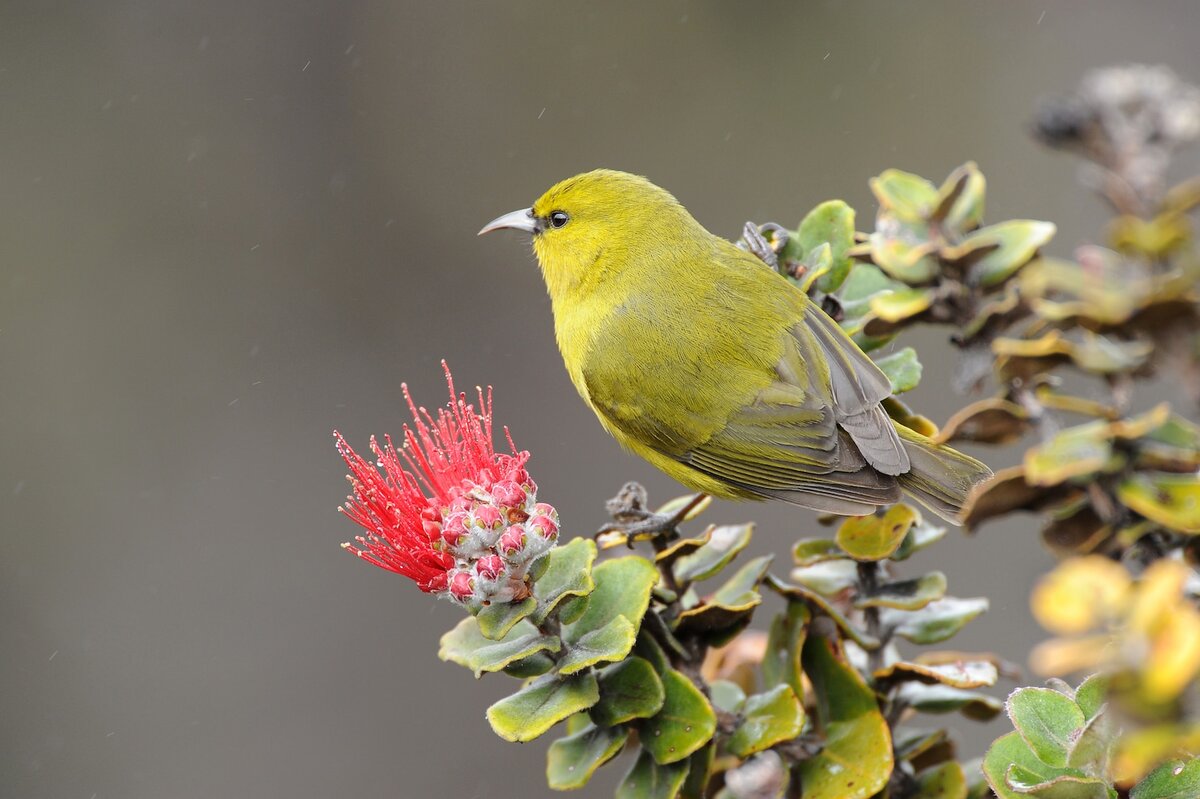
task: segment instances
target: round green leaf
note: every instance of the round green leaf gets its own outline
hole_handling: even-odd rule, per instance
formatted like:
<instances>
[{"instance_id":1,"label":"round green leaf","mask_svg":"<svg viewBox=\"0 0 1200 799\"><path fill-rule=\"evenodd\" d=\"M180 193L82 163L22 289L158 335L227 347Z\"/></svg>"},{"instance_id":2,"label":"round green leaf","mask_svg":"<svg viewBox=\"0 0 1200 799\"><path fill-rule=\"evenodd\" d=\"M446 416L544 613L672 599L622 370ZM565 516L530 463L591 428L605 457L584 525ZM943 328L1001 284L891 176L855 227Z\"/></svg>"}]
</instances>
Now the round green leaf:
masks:
<instances>
[{"instance_id":1,"label":"round green leaf","mask_svg":"<svg viewBox=\"0 0 1200 799\"><path fill-rule=\"evenodd\" d=\"M1137 473L1118 485L1117 494L1121 502L1142 516L1171 529L1187 533L1200 533L1200 480L1194 475L1176 475L1145 473Z\"/></svg>"},{"instance_id":2,"label":"round green leaf","mask_svg":"<svg viewBox=\"0 0 1200 799\"><path fill-rule=\"evenodd\" d=\"M483 637L475 618L469 616L441 637L438 655L440 659L457 663L473 671L478 679L484 672L495 672L541 652L556 652L561 648L558 638L541 634L528 621L518 623L503 640L495 641Z\"/></svg>"},{"instance_id":3,"label":"round green leaf","mask_svg":"<svg viewBox=\"0 0 1200 799\"><path fill-rule=\"evenodd\" d=\"M492 640L500 640L520 621L529 615L537 605L537 601L531 596L520 602L494 602L479 609L475 616L480 633L485 637Z\"/></svg>"},{"instance_id":4,"label":"round green leaf","mask_svg":"<svg viewBox=\"0 0 1200 799\"><path fill-rule=\"evenodd\" d=\"M689 772L690 763L686 760L665 764L658 763L647 750L643 749L637 759L616 790L614 799L676 799Z\"/></svg>"},{"instance_id":5,"label":"round green leaf","mask_svg":"<svg viewBox=\"0 0 1200 799\"><path fill-rule=\"evenodd\" d=\"M774 557L769 555L749 561L714 593L699 604L682 612L678 619L678 630L707 631L722 630L744 621L757 605L761 603L762 597L755 589Z\"/></svg>"},{"instance_id":6,"label":"round green leaf","mask_svg":"<svg viewBox=\"0 0 1200 799\"><path fill-rule=\"evenodd\" d=\"M1074 699L1083 714L1085 719L1090 720L1098 714L1108 700L1108 695L1111 676L1102 674L1093 674L1085 679L1074 692Z\"/></svg>"},{"instance_id":7,"label":"round green leaf","mask_svg":"<svg viewBox=\"0 0 1200 799\"><path fill-rule=\"evenodd\" d=\"M650 662L635 656L602 669L598 676L600 699L589 711L591 718L600 726L612 726L636 719L651 717L662 708L665 698L665 691L661 680Z\"/></svg>"},{"instance_id":8,"label":"round green leaf","mask_svg":"<svg viewBox=\"0 0 1200 799\"><path fill-rule=\"evenodd\" d=\"M856 560L871 561L885 559L896 551L909 531L919 518L915 509L903 504L892 505L883 515L852 517L843 522L836 533L836 540L840 547Z\"/></svg>"},{"instance_id":9,"label":"round green leaf","mask_svg":"<svg viewBox=\"0 0 1200 799\"><path fill-rule=\"evenodd\" d=\"M807 605L802 602L789 601L785 610L773 620L768 636L767 647L762 663L763 686L768 687L780 684L790 685L797 697L803 697L803 686L801 662L801 652L805 638L806 626L811 615Z\"/></svg>"},{"instance_id":10,"label":"round green leaf","mask_svg":"<svg viewBox=\"0 0 1200 799\"><path fill-rule=\"evenodd\" d=\"M739 757L744 758L799 735L803 727L805 714L798 698L790 686L782 684L766 692L750 696L746 701L741 713L743 719L726 743L728 750Z\"/></svg>"},{"instance_id":11,"label":"round green leaf","mask_svg":"<svg viewBox=\"0 0 1200 799\"><path fill-rule=\"evenodd\" d=\"M653 755L655 761L660 764L670 764L683 760L706 744L712 737L716 728L716 716L706 697L689 679L674 669L669 669L661 677L665 693L664 705L653 717L637 722L641 741L644 748Z\"/></svg>"},{"instance_id":12,"label":"round green leaf","mask_svg":"<svg viewBox=\"0 0 1200 799\"><path fill-rule=\"evenodd\" d=\"M885 607L906 610L917 610L944 596L947 585L946 577L943 573L935 571L914 579L883 583L868 591L862 590L854 602L856 608Z\"/></svg>"},{"instance_id":13,"label":"round green leaf","mask_svg":"<svg viewBox=\"0 0 1200 799\"><path fill-rule=\"evenodd\" d=\"M938 714L960 712L968 718L980 721L990 721L1002 711L1003 705L999 700L979 692L959 689L939 684L928 685L917 682L908 682L901 685L896 694L897 701L920 712Z\"/></svg>"},{"instance_id":14,"label":"round green leaf","mask_svg":"<svg viewBox=\"0 0 1200 799\"><path fill-rule=\"evenodd\" d=\"M795 565L800 566L808 566L825 561L839 558L845 556L834 540L821 538L813 538L811 539L802 539L793 546L792 552Z\"/></svg>"},{"instance_id":15,"label":"round green leaf","mask_svg":"<svg viewBox=\"0 0 1200 799\"><path fill-rule=\"evenodd\" d=\"M957 761L949 761L925 770L918 775L916 789L912 799L966 799L967 793L967 780L962 766Z\"/></svg>"},{"instance_id":16,"label":"round green leaf","mask_svg":"<svg viewBox=\"0 0 1200 799\"><path fill-rule=\"evenodd\" d=\"M572 790L584 787L596 769L619 753L627 740L629 733L625 728L609 728L589 726L576 734L554 741L549 748L547 756L547 777L549 788L556 790Z\"/></svg>"},{"instance_id":17,"label":"round green leaf","mask_svg":"<svg viewBox=\"0 0 1200 799\"><path fill-rule=\"evenodd\" d=\"M845 280L854 262L845 253L854 245L855 223L855 211L840 199L822 203L812 210L800 223L796 237L805 254L825 243L829 244L831 260L829 271L816 281L818 289L828 294L838 289Z\"/></svg>"},{"instance_id":18,"label":"round green leaf","mask_svg":"<svg viewBox=\"0 0 1200 799\"><path fill-rule=\"evenodd\" d=\"M1056 231L1054 223L1030 220L1009 220L976 231L954 248L946 248L942 253L943 257L950 261L964 260L970 264L967 273L968 283L986 288L995 286L1003 282L1032 259L1038 249L1050 241Z\"/></svg>"},{"instance_id":19,"label":"round green leaf","mask_svg":"<svg viewBox=\"0 0 1200 799\"><path fill-rule=\"evenodd\" d=\"M868 182L871 190L879 202L881 212L888 211L908 222L923 222L932 213L938 202L938 190L927 180L917 175L890 168Z\"/></svg>"},{"instance_id":20,"label":"round green leaf","mask_svg":"<svg viewBox=\"0 0 1200 799\"><path fill-rule=\"evenodd\" d=\"M746 699L745 693L739 685L729 680L718 679L709 683L709 696L714 707L721 711L732 714L740 713Z\"/></svg>"},{"instance_id":21,"label":"round green leaf","mask_svg":"<svg viewBox=\"0 0 1200 799\"><path fill-rule=\"evenodd\" d=\"M624 617L630 624L635 635L649 606L650 593L657 579L657 571L652 563L641 557L632 555L606 561L596 566L591 573L596 587L586 598L586 606L577 620L563 627L562 639L568 646L579 641L587 634L605 627L618 617Z\"/></svg>"},{"instance_id":22,"label":"round green leaf","mask_svg":"<svg viewBox=\"0 0 1200 799\"><path fill-rule=\"evenodd\" d=\"M1027 799L1009 787L1007 780L1010 768L1019 767L1043 781L1066 775L1076 775L1080 772L1050 766L1040 761L1016 731L1005 735L993 742L986 753L983 762L983 770L988 783L1000 799Z\"/></svg>"},{"instance_id":23,"label":"round green leaf","mask_svg":"<svg viewBox=\"0 0 1200 799\"><path fill-rule=\"evenodd\" d=\"M875 363L890 380L893 394L903 393L914 389L920 381L922 373L922 366L917 356L916 350L911 347L906 347L889 355L875 359Z\"/></svg>"},{"instance_id":24,"label":"round green leaf","mask_svg":"<svg viewBox=\"0 0 1200 799\"><path fill-rule=\"evenodd\" d=\"M592 566L596 556L596 545L591 539L577 538L564 545L553 549L546 555L547 565L533 586L533 598L537 604L532 616L533 624L540 625L561 601L569 597L586 595L593 590Z\"/></svg>"},{"instance_id":25,"label":"round green leaf","mask_svg":"<svg viewBox=\"0 0 1200 799\"><path fill-rule=\"evenodd\" d=\"M881 614L881 622L900 636L913 643L925 645L938 643L951 637L972 620L987 610L989 604L987 598L975 598L963 599L948 597L932 602L919 611L903 611L886 608Z\"/></svg>"},{"instance_id":26,"label":"round green leaf","mask_svg":"<svg viewBox=\"0 0 1200 799\"><path fill-rule=\"evenodd\" d=\"M929 684L940 684L963 689L983 687L994 685L998 678L998 670L993 663L985 661L962 661L934 665L903 661L899 661L874 672L874 678L878 684L911 680Z\"/></svg>"},{"instance_id":27,"label":"round green leaf","mask_svg":"<svg viewBox=\"0 0 1200 799\"><path fill-rule=\"evenodd\" d=\"M1178 760L1164 763L1149 774L1132 789L1129 799L1192 799L1200 795L1200 758L1195 758L1188 761Z\"/></svg>"},{"instance_id":28,"label":"round green leaf","mask_svg":"<svg viewBox=\"0 0 1200 799\"><path fill-rule=\"evenodd\" d=\"M1083 713L1074 701L1058 692L1047 688L1019 688L1010 695L1006 706L1008 714L1018 732L1034 754L1045 764L1057 767L1065 767L1072 742L1085 723Z\"/></svg>"},{"instance_id":29,"label":"round green leaf","mask_svg":"<svg viewBox=\"0 0 1200 799\"><path fill-rule=\"evenodd\" d=\"M672 566L672 571L676 580L681 583L703 580L713 576L726 566L750 541L754 525L749 524L712 526L705 534L703 545L688 554L679 557Z\"/></svg>"},{"instance_id":30,"label":"round green leaf","mask_svg":"<svg viewBox=\"0 0 1200 799\"><path fill-rule=\"evenodd\" d=\"M846 662L835 639L810 633L802 653L804 669L813 687L820 727L825 733L825 743L819 754L798 764L804 799L866 799L880 790L888 783L893 767L893 750L889 728L877 705L875 695L855 669Z\"/></svg>"},{"instance_id":31,"label":"round green leaf","mask_svg":"<svg viewBox=\"0 0 1200 799\"><path fill-rule=\"evenodd\" d=\"M531 683L516 693L488 707L486 715L495 733L507 741L524 742L537 738L557 723L576 713L588 709L598 701L599 695L596 675L590 671L564 678L557 675L548 675Z\"/></svg>"},{"instance_id":32,"label":"round green leaf","mask_svg":"<svg viewBox=\"0 0 1200 799\"><path fill-rule=\"evenodd\" d=\"M589 631L566 645L566 652L559 662L559 673L565 675L572 674L599 663L619 661L629 654L636 640L636 633L631 622L623 616L617 616L603 627Z\"/></svg>"},{"instance_id":33,"label":"round green leaf","mask_svg":"<svg viewBox=\"0 0 1200 799\"><path fill-rule=\"evenodd\" d=\"M824 560L808 566L797 567L790 572L789 577L795 583L806 587L826 597L834 597L856 586L859 580L857 562L846 558L831 560Z\"/></svg>"}]
</instances>

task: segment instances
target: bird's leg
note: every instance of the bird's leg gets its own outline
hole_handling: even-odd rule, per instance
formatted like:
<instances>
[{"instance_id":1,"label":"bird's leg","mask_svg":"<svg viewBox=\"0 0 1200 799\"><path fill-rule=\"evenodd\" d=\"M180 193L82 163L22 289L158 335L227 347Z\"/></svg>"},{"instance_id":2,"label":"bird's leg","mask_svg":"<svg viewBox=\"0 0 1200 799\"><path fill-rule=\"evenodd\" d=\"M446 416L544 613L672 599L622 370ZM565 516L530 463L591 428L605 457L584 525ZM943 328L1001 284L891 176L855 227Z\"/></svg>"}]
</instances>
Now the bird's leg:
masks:
<instances>
[{"instance_id":1,"label":"bird's leg","mask_svg":"<svg viewBox=\"0 0 1200 799\"><path fill-rule=\"evenodd\" d=\"M778 254L787 243L789 235L787 230L782 226L775 223L767 223L761 226L751 221L747 221L744 226L742 240L738 243L773 269L779 270L779 259Z\"/></svg>"}]
</instances>

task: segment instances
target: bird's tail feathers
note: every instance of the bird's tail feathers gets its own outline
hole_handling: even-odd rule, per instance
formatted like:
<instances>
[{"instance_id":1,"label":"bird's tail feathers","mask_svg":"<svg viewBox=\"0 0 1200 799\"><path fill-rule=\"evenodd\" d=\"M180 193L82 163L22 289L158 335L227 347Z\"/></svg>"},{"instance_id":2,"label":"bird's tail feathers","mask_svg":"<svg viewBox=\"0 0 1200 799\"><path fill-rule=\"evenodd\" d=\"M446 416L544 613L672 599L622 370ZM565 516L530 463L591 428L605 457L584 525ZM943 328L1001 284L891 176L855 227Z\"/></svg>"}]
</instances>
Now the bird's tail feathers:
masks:
<instances>
[{"instance_id":1,"label":"bird's tail feathers","mask_svg":"<svg viewBox=\"0 0 1200 799\"><path fill-rule=\"evenodd\" d=\"M991 470L983 463L947 446L939 445L902 425L896 425L911 463L909 472L896 476L902 491L947 521L959 524L967 496L976 485L992 475Z\"/></svg>"}]
</instances>

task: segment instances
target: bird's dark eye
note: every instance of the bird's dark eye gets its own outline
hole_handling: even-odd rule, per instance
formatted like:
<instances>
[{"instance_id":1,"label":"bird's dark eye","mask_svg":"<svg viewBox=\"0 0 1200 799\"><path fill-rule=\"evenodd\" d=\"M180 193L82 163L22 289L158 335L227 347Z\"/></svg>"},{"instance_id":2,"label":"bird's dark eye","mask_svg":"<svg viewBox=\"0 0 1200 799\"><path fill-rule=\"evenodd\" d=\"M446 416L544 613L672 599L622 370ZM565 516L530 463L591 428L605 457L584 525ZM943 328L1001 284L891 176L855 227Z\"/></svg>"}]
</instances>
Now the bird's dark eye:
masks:
<instances>
[{"instance_id":1,"label":"bird's dark eye","mask_svg":"<svg viewBox=\"0 0 1200 799\"><path fill-rule=\"evenodd\" d=\"M570 217L566 212L560 211L552 211L548 217L551 227L556 228L561 228L568 223Z\"/></svg>"}]
</instances>

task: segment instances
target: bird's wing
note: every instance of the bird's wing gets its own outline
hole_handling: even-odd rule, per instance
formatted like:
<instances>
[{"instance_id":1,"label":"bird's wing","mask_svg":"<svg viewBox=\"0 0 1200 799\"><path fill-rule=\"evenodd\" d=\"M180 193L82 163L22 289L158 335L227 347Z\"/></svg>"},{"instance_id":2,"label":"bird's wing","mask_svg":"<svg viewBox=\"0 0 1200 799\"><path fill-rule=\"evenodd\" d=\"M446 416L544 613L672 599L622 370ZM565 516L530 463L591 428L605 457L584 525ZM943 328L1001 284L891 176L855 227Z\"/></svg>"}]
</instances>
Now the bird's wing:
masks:
<instances>
[{"instance_id":1,"label":"bird's wing","mask_svg":"<svg viewBox=\"0 0 1200 799\"><path fill-rule=\"evenodd\" d=\"M789 331L797 346L786 348L781 364L781 372L807 368L815 391L820 392L826 388L824 381L815 380L814 367L823 363L828 367L828 393L824 398L832 409L838 425L848 433L868 463L883 474L896 475L908 472L911 463L893 423L880 403L892 393L890 380L829 316L811 304L803 321ZM793 376L790 382L798 382L798 376Z\"/></svg>"}]
</instances>

